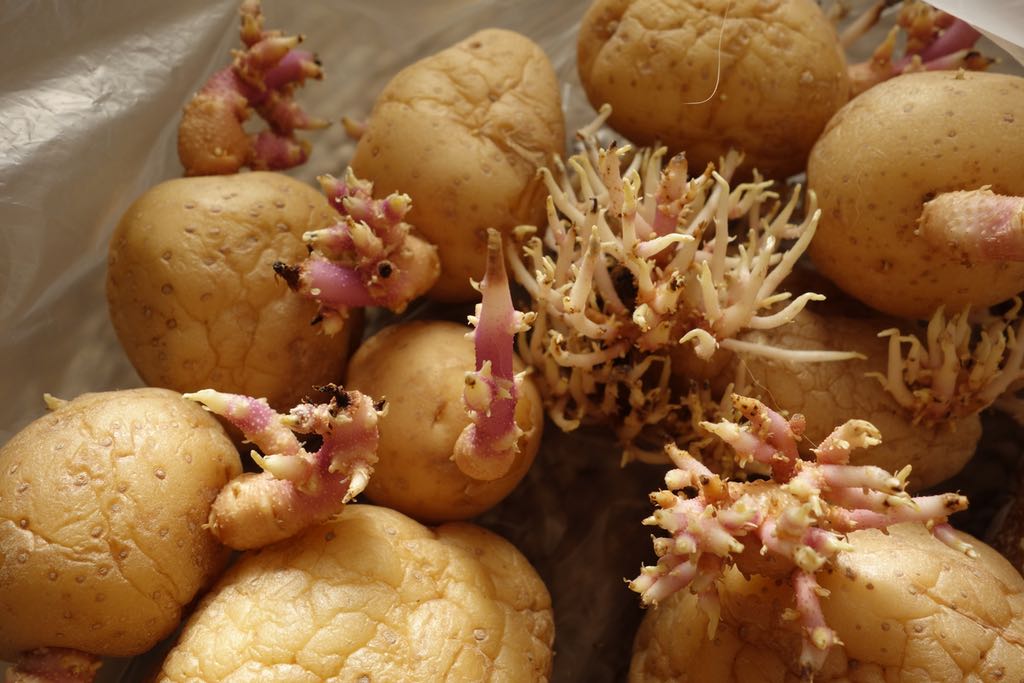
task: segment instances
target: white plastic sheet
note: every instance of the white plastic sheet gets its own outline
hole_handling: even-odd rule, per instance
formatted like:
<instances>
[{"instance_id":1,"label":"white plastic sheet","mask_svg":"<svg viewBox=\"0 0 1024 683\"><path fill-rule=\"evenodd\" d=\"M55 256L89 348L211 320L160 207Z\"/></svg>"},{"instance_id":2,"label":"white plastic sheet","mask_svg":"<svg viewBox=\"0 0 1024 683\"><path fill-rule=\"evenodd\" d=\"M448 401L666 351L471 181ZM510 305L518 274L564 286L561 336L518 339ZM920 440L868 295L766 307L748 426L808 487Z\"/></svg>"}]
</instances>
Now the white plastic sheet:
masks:
<instances>
[{"instance_id":1,"label":"white plastic sheet","mask_svg":"<svg viewBox=\"0 0 1024 683\"><path fill-rule=\"evenodd\" d=\"M121 351L108 320L103 289L108 238L122 212L143 190L180 173L174 141L180 108L237 43L237 0L7 0L0 7L0 179L0 383L6 399L0 403L0 443L43 412L42 392L68 397L87 392L141 384ZM564 437L551 432L545 454L519 492L485 522L526 549L554 593L558 628L556 681L620 679L637 615L636 600L617 582L650 557L646 532L637 524L649 510L645 494L659 482L661 470L636 466L620 472L614 457L554 461L563 453L612 450L601 435ZM300 32L325 63L325 81L310 83L301 98L311 112L331 119L367 113L378 90L400 67L486 26L503 26L529 35L547 50L563 83L569 130L593 116L578 88L574 62L576 28L588 0L308 0L302 3L263 0L269 26ZM934 3L966 17L1004 43L1024 44L1024 0L938 0ZM310 136L315 152L307 165L294 173L307 181L322 172L339 173L352 150L339 125ZM112 681L120 669L114 667L104 676Z\"/></svg>"}]
</instances>

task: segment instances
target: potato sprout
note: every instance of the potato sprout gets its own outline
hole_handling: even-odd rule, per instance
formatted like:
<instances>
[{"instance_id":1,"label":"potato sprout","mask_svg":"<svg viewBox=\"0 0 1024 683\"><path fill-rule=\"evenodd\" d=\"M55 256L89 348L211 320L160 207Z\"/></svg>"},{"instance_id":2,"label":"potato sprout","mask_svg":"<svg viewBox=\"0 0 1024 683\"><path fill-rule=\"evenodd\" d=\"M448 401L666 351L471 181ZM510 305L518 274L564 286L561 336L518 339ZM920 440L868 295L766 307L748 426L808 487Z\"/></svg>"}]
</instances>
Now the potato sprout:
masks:
<instances>
[{"instance_id":1,"label":"potato sprout","mask_svg":"<svg viewBox=\"0 0 1024 683\"><path fill-rule=\"evenodd\" d=\"M305 233L303 237L310 252L309 257L296 267L276 261L273 268L293 289L321 305L315 322L321 322L325 333L334 334L342 329L349 307L381 306L397 313L402 312L410 301L422 295L433 286L440 274L440 264L436 248L410 232L411 227L404 219L411 207L410 197L395 192L380 200L373 199L373 183L356 177L350 167L342 181L329 175L318 176L318 180L331 205L341 214L341 220L331 226Z\"/></svg>"},{"instance_id":2,"label":"potato sprout","mask_svg":"<svg viewBox=\"0 0 1024 683\"><path fill-rule=\"evenodd\" d=\"M890 339L887 374L871 373L898 402L911 413L915 422L937 424L976 413L993 404L1017 380L1024 376L1024 344L1020 343L1024 327L1024 319L1020 318L1022 301L1015 297L1012 307L1002 315L985 315L981 321L972 325L968 308L947 319L943 307L938 309L929 322L924 343L915 334L903 335L895 328L885 329L878 335ZM902 351L904 344L909 345L905 355Z\"/></svg>"},{"instance_id":3,"label":"potato sprout","mask_svg":"<svg viewBox=\"0 0 1024 683\"><path fill-rule=\"evenodd\" d=\"M302 403L285 415L278 414L263 400L206 389L185 396L228 420L242 431L245 437L263 451L263 456L254 451L251 455L264 472L243 474L228 484L214 502L209 519L209 528L226 546L241 550L261 547L291 536L309 526L329 519L366 487L375 462L378 441L377 420L384 405L376 405L365 395L328 385L319 389L330 396L329 402L320 404ZM320 435L323 443L315 453L308 452L295 433Z\"/></svg>"},{"instance_id":4,"label":"potato sprout","mask_svg":"<svg viewBox=\"0 0 1024 683\"><path fill-rule=\"evenodd\" d=\"M282 170L304 163L309 155L310 144L295 137L295 129L316 129L326 127L328 122L308 115L292 98L294 90L308 78L322 79L320 63L312 53L297 48L302 36L284 36L280 31L263 29L263 16L259 0L243 0L240 10L241 20L240 36L245 49L233 52L234 58L231 65L213 74L185 108L178 132L178 154L187 176L237 173L243 166L261 170ZM257 134L249 134L242 127L254 109L269 127Z\"/></svg>"},{"instance_id":5,"label":"potato sprout","mask_svg":"<svg viewBox=\"0 0 1024 683\"><path fill-rule=\"evenodd\" d=\"M654 604L685 588L696 594L710 619L709 636L716 628L719 609L716 584L727 567L734 565L747 575L790 576L796 596L796 607L787 617L800 621L804 635L800 663L805 677L820 668L837 637L822 616L816 573L850 547L841 536L856 529L881 528L909 520L928 524L936 538L970 555L972 547L957 538L947 520L949 514L967 508L967 499L955 493L912 498L904 489L909 467L894 476L875 466L849 466L850 450L879 444L881 436L871 423L853 419L837 427L814 451L815 462L799 459L796 440L804 430L804 418L797 414L788 420L754 399L734 395L733 402L748 423L724 421L704 426L734 448L738 461L755 460L770 468L771 480L741 483L725 481L686 452L670 445L667 450L676 467L665 476L666 488L651 495L659 509L643 523L667 530L672 536L655 538L654 545L659 560L656 566L645 566L629 588L640 593L644 605Z\"/></svg>"},{"instance_id":6,"label":"potato sprout","mask_svg":"<svg viewBox=\"0 0 1024 683\"><path fill-rule=\"evenodd\" d=\"M824 298L809 292L790 300L790 293L776 291L814 235L819 216L813 193L807 196L806 218L793 222L800 198L799 187L784 204L763 178L730 187L730 179L742 159L735 151L691 179L682 153L663 163L667 150L598 145L595 132L611 112L606 106L596 121L578 134L585 150L569 159L569 169L558 163L559 180L548 170L541 171L550 194L547 205L548 225L543 240L528 225L517 230L525 259L512 252L509 260L515 278L526 288L537 316L532 333L519 335L519 354L537 370L553 420L566 431L589 419L614 423L622 442L629 445L645 427L661 423L681 405L670 389L670 349L681 343L693 344L697 356L705 361L719 348L787 357L787 351L733 339L743 329L770 329L790 322L808 302ZM801 353L800 360L840 360L856 355L825 352ZM745 226L738 234L731 234L732 220Z\"/></svg>"}]
</instances>

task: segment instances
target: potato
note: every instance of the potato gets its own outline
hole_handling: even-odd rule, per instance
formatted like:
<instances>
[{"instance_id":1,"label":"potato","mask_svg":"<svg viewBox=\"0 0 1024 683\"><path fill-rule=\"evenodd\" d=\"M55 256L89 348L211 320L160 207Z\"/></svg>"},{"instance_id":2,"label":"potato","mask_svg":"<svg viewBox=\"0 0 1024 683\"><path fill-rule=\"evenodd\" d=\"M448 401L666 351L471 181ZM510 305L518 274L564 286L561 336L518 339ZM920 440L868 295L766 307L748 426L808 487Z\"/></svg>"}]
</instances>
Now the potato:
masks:
<instances>
[{"instance_id":1,"label":"potato","mask_svg":"<svg viewBox=\"0 0 1024 683\"><path fill-rule=\"evenodd\" d=\"M1024 669L1024 579L994 550L968 537L981 556L973 560L935 540L921 525L903 524L891 528L888 535L875 530L856 531L848 536L855 549L841 554L834 569L819 574L819 583L831 593L821 599L826 624L837 631L844 645L833 647L815 681L911 682L1018 681ZM722 618L713 641L706 638L707 620L692 594L682 591L649 612L637 634L629 676L630 683L680 682L719 683L796 683L800 638L796 622L783 622L782 611L794 605L793 593L788 584L756 577L748 581L733 569L720 587Z\"/></svg>"},{"instance_id":2,"label":"potato","mask_svg":"<svg viewBox=\"0 0 1024 683\"><path fill-rule=\"evenodd\" d=\"M333 224L337 215L320 192L285 175L261 172L219 177L203 177L169 180L147 191L128 209L111 238L106 289L111 319L128 357L145 383L185 392L212 386L220 391L266 397L272 406L283 411L298 403L313 385L336 381L343 375L352 330L359 328L357 312L346 330L331 338L309 324L317 313L317 305L291 292L272 270L274 261L296 262L306 256L302 233Z\"/></svg>"},{"instance_id":3,"label":"potato","mask_svg":"<svg viewBox=\"0 0 1024 683\"><path fill-rule=\"evenodd\" d=\"M909 464L913 469L909 481L912 489L928 488L957 474L973 455L981 435L981 421L977 414L935 425L913 422L911 417L869 372L886 373L888 340L878 338L877 333L893 325L893 321L877 316L863 318L819 314L804 309L792 324L772 330L745 333L742 340L787 349L823 349L861 352L867 359L835 362L784 362L754 355L744 356L744 379L750 384L743 391L761 399L777 410L804 414L808 426L800 448L807 454L826 437L833 427L850 419L864 419L875 425L882 434L881 445L852 451L852 464L872 464L894 472ZM733 376L736 370L729 370L724 375Z\"/></svg>"},{"instance_id":4,"label":"potato","mask_svg":"<svg viewBox=\"0 0 1024 683\"><path fill-rule=\"evenodd\" d=\"M310 529L294 539L243 555L201 603L165 661L159 682L270 680L282 682L341 681L383 683L417 681L547 681L551 670L554 629L549 593L527 560L507 541L479 527L456 522L431 530L395 511L364 505L349 505L334 523Z\"/></svg>"},{"instance_id":5,"label":"potato","mask_svg":"<svg viewBox=\"0 0 1024 683\"><path fill-rule=\"evenodd\" d=\"M378 96L351 163L356 175L373 181L378 193L402 192L411 196L413 206L407 220L440 251L442 274L429 296L442 301L471 301L477 297L469 278L480 279L484 271L487 227L507 233L520 223L541 224L546 194L536 172L554 154L563 152L565 132L556 75L545 53L528 38L507 30L489 29L474 34L451 47L410 65L395 76Z\"/></svg>"},{"instance_id":6,"label":"potato","mask_svg":"<svg viewBox=\"0 0 1024 683\"><path fill-rule=\"evenodd\" d=\"M20 652L45 646L70 648L105 656L131 656L145 652L178 626L182 608L225 567L229 552L204 528L212 501L222 487L241 471L238 453L218 422L201 408L169 390L148 388L81 395L28 425L0 449L0 659L12 661Z\"/></svg>"},{"instance_id":7,"label":"potato","mask_svg":"<svg viewBox=\"0 0 1024 683\"><path fill-rule=\"evenodd\" d=\"M1024 79L1006 74L931 72L903 75L876 86L851 101L833 117L813 149L808 162L808 185L817 194L822 216L809 252L819 270L851 295L882 312L908 318L926 319L942 304L953 314L967 305L986 306L1007 299L1024 289L1024 263L982 262L964 257L956 249L937 247L916 234L923 204L940 193L991 186L997 194L1024 195Z\"/></svg>"},{"instance_id":8,"label":"potato","mask_svg":"<svg viewBox=\"0 0 1024 683\"><path fill-rule=\"evenodd\" d=\"M846 102L850 92L845 60L832 27L814 0L595 0L583 18L578 37L577 59L580 78L590 101L596 108L606 103L612 106L610 125L635 143L645 145L664 144L673 152L685 152L692 169L702 169L734 147L746 154L745 168L756 168L769 177L781 178L803 170L807 155L829 118Z\"/></svg>"},{"instance_id":9,"label":"potato","mask_svg":"<svg viewBox=\"0 0 1024 683\"><path fill-rule=\"evenodd\" d=\"M346 387L386 401L386 414L379 419L380 440L377 463L365 494L376 503L393 508L422 521L445 521L467 519L484 512L506 496L524 477L539 450L544 420L543 403L531 378L524 379L516 409L516 422L527 434L520 438L520 450L506 475L484 482L465 475L451 459L460 432L470 423L462 401L466 373L475 367L474 343L467 336L468 328L453 322L415 321L386 327L357 348L349 368Z\"/></svg>"}]
</instances>

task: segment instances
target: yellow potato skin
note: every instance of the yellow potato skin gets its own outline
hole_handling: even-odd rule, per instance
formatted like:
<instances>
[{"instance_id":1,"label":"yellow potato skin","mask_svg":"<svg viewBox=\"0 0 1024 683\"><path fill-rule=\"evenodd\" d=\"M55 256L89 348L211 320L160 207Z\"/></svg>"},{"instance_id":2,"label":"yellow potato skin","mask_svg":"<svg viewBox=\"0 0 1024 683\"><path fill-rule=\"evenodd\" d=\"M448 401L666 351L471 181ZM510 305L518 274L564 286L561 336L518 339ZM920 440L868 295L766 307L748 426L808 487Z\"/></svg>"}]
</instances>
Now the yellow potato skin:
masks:
<instances>
[{"instance_id":1,"label":"yellow potato skin","mask_svg":"<svg viewBox=\"0 0 1024 683\"><path fill-rule=\"evenodd\" d=\"M407 683L411 681L442 681L474 683L547 682L551 670L554 627L549 592L526 559L507 541L481 528L465 523L446 524L432 531L394 510L364 505L347 505L336 521L311 529L292 539L242 556L202 601L164 663L159 682L272 680L277 682L368 681L375 683Z\"/></svg>"},{"instance_id":2,"label":"yellow potato skin","mask_svg":"<svg viewBox=\"0 0 1024 683\"><path fill-rule=\"evenodd\" d=\"M941 192L977 189L988 184L996 194L1024 195L1024 78L1002 74L971 72L929 72L903 75L869 89L840 110L829 123L811 153L808 163L808 185L817 195L822 216L808 253L819 270L846 292L881 312L906 318L926 319L941 305L955 313L967 305L988 306L1018 294L1024 282L1024 263L982 263L963 258L956 250L936 248L915 233L924 202Z\"/></svg>"},{"instance_id":3,"label":"yellow potato skin","mask_svg":"<svg viewBox=\"0 0 1024 683\"><path fill-rule=\"evenodd\" d=\"M0 449L0 659L14 661L18 652L45 646L71 648L105 656L132 656L145 652L177 627L183 607L224 568L229 554L204 527L211 503L223 485L242 471L238 453L219 423L203 409L170 390L147 388L82 395L27 426Z\"/></svg>"},{"instance_id":4,"label":"yellow potato skin","mask_svg":"<svg viewBox=\"0 0 1024 683\"><path fill-rule=\"evenodd\" d=\"M522 385L517 411L517 424L529 433L520 439L520 450L507 474L491 481L477 481L462 473L451 458L459 434L470 422L462 402L465 374L475 368L475 351L466 326L451 322L417 321L388 326L362 344L353 356L345 387L387 402L387 412L379 421L380 439L377 463L365 494L376 504L388 506L422 521L434 522L469 519L491 508L511 492L527 472L539 449L544 422L543 403L533 381L527 376ZM517 371L524 369L517 360Z\"/></svg>"},{"instance_id":5,"label":"yellow potato skin","mask_svg":"<svg viewBox=\"0 0 1024 683\"><path fill-rule=\"evenodd\" d=\"M780 179L803 170L807 155L826 122L850 97L845 59L832 27L814 0L595 0L582 20L577 47L579 77L594 108L607 103L612 106L610 125L635 143L646 145L664 144L673 152L685 152L691 168L700 171L734 147L746 154L744 167Z\"/></svg>"},{"instance_id":6,"label":"yellow potato skin","mask_svg":"<svg viewBox=\"0 0 1024 683\"><path fill-rule=\"evenodd\" d=\"M507 233L521 223L542 224L546 192L536 175L538 168L549 163L552 155L563 151L565 134L556 73L542 49L526 37L508 30L488 29L474 34L451 47L404 68L384 87L374 106L351 163L356 175L372 180L379 196L395 191L408 194L413 201L408 221L429 241L438 247L443 273L428 296L442 302L467 302L479 297L469 280L483 278L488 227Z\"/></svg>"},{"instance_id":7,"label":"yellow potato skin","mask_svg":"<svg viewBox=\"0 0 1024 683\"><path fill-rule=\"evenodd\" d=\"M147 191L129 208L112 235L108 261L107 294L112 323L130 360L145 383L185 392L208 388L266 398L278 411L291 408L316 385L339 380L344 372L352 330L360 327L361 316L354 312L345 330L331 338L309 323L317 313L317 305L290 291L272 269L276 260L294 264L307 256L302 233L333 224L338 216L319 191L287 176L266 171L226 176L198 177L169 180Z\"/></svg>"},{"instance_id":8,"label":"yellow potato skin","mask_svg":"<svg viewBox=\"0 0 1024 683\"><path fill-rule=\"evenodd\" d=\"M973 415L939 425L913 424L908 414L870 373L887 373L888 340L877 338L878 332L901 323L882 316L859 317L817 313L805 308L792 323L773 330L746 332L742 340L785 349L824 349L862 353L866 358L836 362L804 363L784 362L751 354L743 359L743 376L750 386L741 393L757 397L774 409L805 415L807 427L800 449L809 457L811 448L818 444L837 426L851 419L864 419L875 425L882 434L882 444L870 448L853 450L851 464L877 466L894 473L909 464L913 468L908 483L913 490L928 488L957 474L973 456L982 432L980 416ZM735 377L735 363L722 375Z\"/></svg>"},{"instance_id":9,"label":"yellow potato skin","mask_svg":"<svg viewBox=\"0 0 1024 683\"><path fill-rule=\"evenodd\" d=\"M973 560L935 540L922 525L903 524L893 527L888 536L876 530L857 531L848 536L855 550L839 554L835 567L818 574L820 585L831 593L821 599L826 624L836 630L843 645L834 647L814 681L853 683L996 683L1020 679L1024 669L1024 580L1008 562L988 546L962 534L981 555ZM796 683L800 641L796 623L781 621L783 611L795 603L790 585L758 577L747 580L736 570L728 572L721 588L722 620L712 641L706 637L707 617L697 607L695 597L684 590L648 612L636 636L628 681L634 683Z\"/></svg>"}]
</instances>

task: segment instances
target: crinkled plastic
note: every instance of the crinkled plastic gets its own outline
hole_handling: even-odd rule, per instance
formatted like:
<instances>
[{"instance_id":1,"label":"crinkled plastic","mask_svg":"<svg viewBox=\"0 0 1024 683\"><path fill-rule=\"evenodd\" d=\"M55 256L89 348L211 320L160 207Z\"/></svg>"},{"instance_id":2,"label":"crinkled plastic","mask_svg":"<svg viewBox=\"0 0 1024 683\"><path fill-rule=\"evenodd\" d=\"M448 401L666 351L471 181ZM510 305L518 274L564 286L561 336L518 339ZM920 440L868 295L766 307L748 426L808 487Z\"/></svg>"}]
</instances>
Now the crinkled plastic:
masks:
<instances>
[{"instance_id":1,"label":"crinkled plastic","mask_svg":"<svg viewBox=\"0 0 1024 683\"><path fill-rule=\"evenodd\" d=\"M77 0L73 2L10 0L0 5L0 189L0 382L6 399L0 404L0 444L43 411L43 392L69 398L83 392L137 386L141 383L119 347L106 312L104 282L108 237L125 208L148 187L181 174L174 139L181 107L237 43L237 0L176 0L172 2L125 0ZM624 678L634 630L641 616L638 601L621 583L649 558L649 537L638 522L650 512L646 493L658 487L664 470L639 464L620 470L611 436L598 432L563 435L550 427L542 454L524 483L503 505L480 520L518 545L538 568L553 594L557 627L555 681L612 681ZM562 82L569 131L594 115L579 87L575 67L575 36L587 0L431 0L307 0L303 3L263 0L268 25L302 33L325 64L325 80L310 84L300 97L311 113L336 122L328 131L309 133L315 153L294 175L308 181L321 172L340 173L352 150L337 119L367 114L378 90L399 68L487 26L503 26L529 35L547 51ZM966 16L1019 56L1024 52L1024 0L937 0L933 3ZM148 661L105 667L103 680L139 680Z\"/></svg>"}]
</instances>

